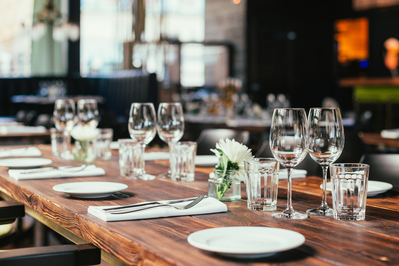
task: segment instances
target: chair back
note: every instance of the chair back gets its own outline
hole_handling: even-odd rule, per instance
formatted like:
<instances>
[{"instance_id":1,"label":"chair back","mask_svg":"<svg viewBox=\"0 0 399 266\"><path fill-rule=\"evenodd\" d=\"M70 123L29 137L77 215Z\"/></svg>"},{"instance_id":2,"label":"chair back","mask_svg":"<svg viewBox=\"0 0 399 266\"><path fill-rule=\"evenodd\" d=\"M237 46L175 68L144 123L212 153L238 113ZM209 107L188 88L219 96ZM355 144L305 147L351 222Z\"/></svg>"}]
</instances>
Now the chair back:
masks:
<instances>
[{"instance_id":1,"label":"chair back","mask_svg":"<svg viewBox=\"0 0 399 266\"><path fill-rule=\"evenodd\" d=\"M214 154L209 149L215 149L216 145L221 138L227 138L236 140L236 141L245 145L248 145L249 141L249 131L240 131L229 129L204 129L196 141L197 143L197 155L210 155Z\"/></svg>"}]
</instances>

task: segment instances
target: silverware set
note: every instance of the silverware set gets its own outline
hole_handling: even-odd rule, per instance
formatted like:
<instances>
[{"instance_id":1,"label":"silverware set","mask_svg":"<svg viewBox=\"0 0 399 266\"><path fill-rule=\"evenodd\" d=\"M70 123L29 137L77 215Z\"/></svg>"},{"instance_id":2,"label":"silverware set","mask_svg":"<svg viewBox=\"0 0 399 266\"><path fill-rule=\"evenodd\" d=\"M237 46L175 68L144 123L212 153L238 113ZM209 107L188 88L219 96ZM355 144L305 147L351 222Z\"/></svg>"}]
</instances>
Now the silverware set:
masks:
<instances>
[{"instance_id":1,"label":"silverware set","mask_svg":"<svg viewBox=\"0 0 399 266\"><path fill-rule=\"evenodd\" d=\"M22 172L19 174L29 174L45 172L57 170L65 172L78 172L82 171L91 165L86 165L84 164L80 166L71 166L53 167L43 168L32 170Z\"/></svg>"},{"instance_id":2,"label":"silverware set","mask_svg":"<svg viewBox=\"0 0 399 266\"><path fill-rule=\"evenodd\" d=\"M186 199L166 201L162 202L155 201L151 202L141 203L136 204L117 207L105 208L102 210L110 214L122 214L135 212L154 208L159 207L172 207L178 210L184 210L189 209L193 207L203 200L203 199L207 197L208 196L202 195L198 196L200 197ZM181 203L183 202L189 202L188 204L181 206L176 206L172 204Z\"/></svg>"}]
</instances>

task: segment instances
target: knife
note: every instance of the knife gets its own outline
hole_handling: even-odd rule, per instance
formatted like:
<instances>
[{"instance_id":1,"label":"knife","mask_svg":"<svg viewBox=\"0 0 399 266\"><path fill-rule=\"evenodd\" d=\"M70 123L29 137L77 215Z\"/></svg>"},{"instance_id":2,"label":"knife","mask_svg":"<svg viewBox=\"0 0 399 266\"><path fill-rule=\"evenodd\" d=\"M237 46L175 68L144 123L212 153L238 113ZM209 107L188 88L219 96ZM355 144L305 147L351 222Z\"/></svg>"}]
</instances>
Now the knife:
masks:
<instances>
[{"instance_id":1,"label":"knife","mask_svg":"<svg viewBox=\"0 0 399 266\"><path fill-rule=\"evenodd\" d=\"M63 171L65 169L66 171L64 172L76 172L84 170L87 166L88 165L83 165L79 166L64 166L56 168L57 167L51 167L43 168L35 170L25 171L26 172L21 172L18 174L28 174L37 173L46 172L54 170L59 170ZM72 169L75 168L79 168L75 170Z\"/></svg>"},{"instance_id":2,"label":"knife","mask_svg":"<svg viewBox=\"0 0 399 266\"><path fill-rule=\"evenodd\" d=\"M198 198L199 197L195 197L191 198L181 199L176 200L162 201L155 201L140 203L122 206L118 207L113 207L101 209L104 211L110 211L128 208L142 207L145 206L157 204L172 204L190 201L192 201ZM206 196L205 197L206 199Z\"/></svg>"}]
</instances>

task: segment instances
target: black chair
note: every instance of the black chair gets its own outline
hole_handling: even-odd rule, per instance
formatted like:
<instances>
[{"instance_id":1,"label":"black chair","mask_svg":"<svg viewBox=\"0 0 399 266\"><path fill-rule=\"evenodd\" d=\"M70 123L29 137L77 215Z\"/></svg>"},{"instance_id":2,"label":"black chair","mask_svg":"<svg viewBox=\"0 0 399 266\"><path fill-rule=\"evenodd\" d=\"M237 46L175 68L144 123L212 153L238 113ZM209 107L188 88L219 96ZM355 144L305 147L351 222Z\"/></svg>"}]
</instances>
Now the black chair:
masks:
<instances>
[{"instance_id":1,"label":"black chair","mask_svg":"<svg viewBox=\"0 0 399 266\"><path fill-rule=\"evenodd\" d=\"M322 176L322 170L320 166L309 156L311 155L307 155L304 159L295 169L303 169L307 171L307 176ZM269 142L268 140L265 140L262 144L258 151L256 152L255 156L258 157L268 157L273 158L273 155L270 149ZM283 168L285 167L280 166Z\"/></svg>"},{"instance_id":2,"label":"black chair","mask_svg":"<svg viewBox=\"0 0 399 266\"><path fill-rule=\"evenodd\" d=\"M25 110L20 110L16 113L15 117L15 121L21 123L25 123L27 111Z\"/></svg>"},{"instance_id":3,"label":"black chair","mask_svg":"<svg viewBox=\"0 0 399 266\"><path fill-rule=\"evenodd\" d=\"M34 124L36 126L43 126L48 129L54 126L53 117L51 115L47 114L42 114L38 115Z\"/></svg>"},{"instance_id":4,"label":"black chair","mask_svg":"<svg viewBox=\"0 0 399 266\"><path fill-rule=\"evenodd\" d=\"M209 149L215 149L216 143L218 143L220 139L225 138L233 139L247 146L249 142L249 131L238 131L230 129L204 129L196 141L197 143L197 155L210 155L214 154Z\"/></svg>"},{"instance_id":5,"label":"black chair","mask_svg":"<svg viewBox=\"0 0 399 266\"><path fill-rule=\"evenodd\" d=\"M374 180L387 182L392 184L394 189L399 189L399 154L364 154L359 162L370 165L369 179Z\"/></svg>"},{"instance_id":6,"label":"black chair","mask_svg":"<svg viewBox=\"0 0 399 266\"><path fill-rule=\"evenodd\" d=\"M23 266L27 265L32 266L51 266L55 265L60 266L73 266L96 265L101 264L101 251L97 248L90 244L84 244L80 245L64 245L13 249L1 252L0 253L0 265L5 266ZM5 224L14 222L18 218L25 216L24 209L24 205L20 203L4 201L0 201L0 224Z\"/></svg>"}]
</instances>

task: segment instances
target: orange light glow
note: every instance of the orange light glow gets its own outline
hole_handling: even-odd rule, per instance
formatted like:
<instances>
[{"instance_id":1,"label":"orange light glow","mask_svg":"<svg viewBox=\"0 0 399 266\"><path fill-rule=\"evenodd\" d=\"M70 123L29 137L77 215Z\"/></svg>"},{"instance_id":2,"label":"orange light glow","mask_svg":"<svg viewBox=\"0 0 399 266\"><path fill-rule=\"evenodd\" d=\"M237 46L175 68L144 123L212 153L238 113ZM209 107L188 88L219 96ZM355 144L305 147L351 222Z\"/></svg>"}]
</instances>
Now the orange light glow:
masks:
<instances>
[{"instance_id":1,"label":"orange light glow","mask_svg":"<svg viewBox=\"0 0 399 266\"><path fill-rule=\"evenodd\" d=\"M334 36L338 43L338 61L342 63L347 61L358 60L363 60L368 58L368 18L359 18L357 19L348 19L340 20L335 23L335 27L337 32Z\"/></svg>"},{"instance_id":2,"label":"orange light glow","mask_svg":"<svg viewBox=\"0 0 399 266\"><path fill-rule=\"evenodd\" d=\"M236 4L240 4L241 0L233 0L233 3Z\"/></svg>"}]
</instances>

